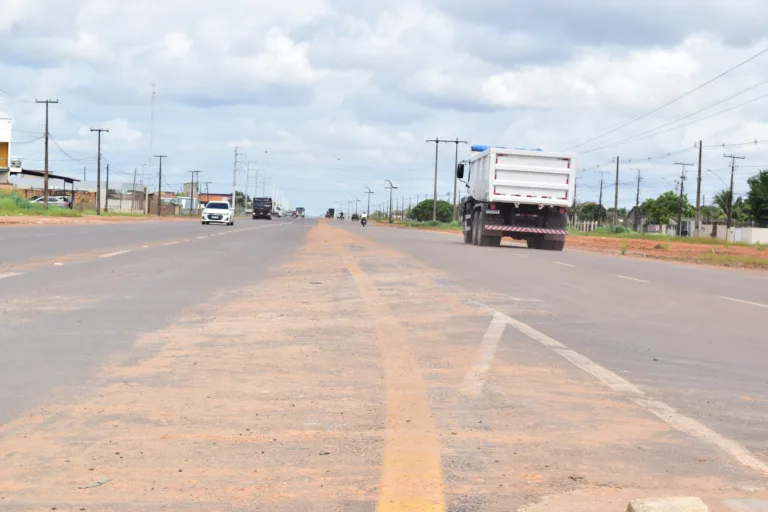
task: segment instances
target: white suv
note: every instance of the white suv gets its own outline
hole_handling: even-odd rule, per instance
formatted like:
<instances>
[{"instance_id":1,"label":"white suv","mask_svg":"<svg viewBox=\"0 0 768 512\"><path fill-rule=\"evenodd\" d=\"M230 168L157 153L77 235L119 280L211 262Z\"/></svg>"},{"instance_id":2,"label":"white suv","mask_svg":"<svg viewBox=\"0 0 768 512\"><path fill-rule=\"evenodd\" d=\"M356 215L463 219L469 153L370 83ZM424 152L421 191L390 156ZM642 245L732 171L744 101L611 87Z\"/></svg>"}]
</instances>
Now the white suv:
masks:
<instances>
[{"instance_id":1,"label":"white suv","mask_svg":"<svg viewBox=\"0 0 768 512\"><path fill-rule=\"evenodd\" d=\"M212 223L222 223L228 225L234 225L234 210L232 210L229 203L225 201L212 201L207 203L202 213L201 218L202 224L205 225Z\"/></svg>"}]
</instances>

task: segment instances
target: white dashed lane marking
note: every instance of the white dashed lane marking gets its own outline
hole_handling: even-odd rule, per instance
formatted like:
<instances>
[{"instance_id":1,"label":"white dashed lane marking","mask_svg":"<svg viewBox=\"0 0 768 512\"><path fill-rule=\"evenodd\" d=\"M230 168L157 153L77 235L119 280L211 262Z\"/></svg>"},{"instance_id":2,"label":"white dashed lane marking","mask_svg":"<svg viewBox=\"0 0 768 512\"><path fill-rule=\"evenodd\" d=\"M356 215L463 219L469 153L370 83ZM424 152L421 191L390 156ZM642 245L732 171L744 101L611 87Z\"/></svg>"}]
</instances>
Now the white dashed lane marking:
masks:
<instances>
[{"instance_id":1,"label":"white dashed lane marking","mask_svg":"<svg viewBox=\"0 0 768 512\"><path fill-rule=\"evenodd\" d=\"M620 275L616 275L616 277L623 279L637 282L642 283L649 283L649 281L631 277Z\"/></svg>"},{"instance_id":2,"label":"white dashed lane marking","mask_svg":"<svg viewBox=\"0 0 768 512\"><path fill-rule=\"evenodd\" d=\"M662 401L651 398L643 390L624 378L577 352L570 349L564 344L548 336L527 324L494 310L494 322L503 322L532 339L537 341L595 378L611 389L622 394L628 399L647 410L672 427L705 443L716 446L740 464L757 472L768 475L768 465L739 443L718 433L696 420L680 413ZM486 355L488 350L485 337L481 346L481 354ZM768 307L761 304L738 300L736 301L764 307Z\"/></svg>"},{"instance_id":3,"label":"white dashed lane marking","mask_svg":"<svg viewBox=\"0 0 768 512\"><path fill-rule=\"evenodd\" d=\"M768 305L758 303L739 299L722 296L719 298L726 300L741 303L758 307L767 308L768 308Z\"/></svg>"},{"instance_id":4,"label":"white dashed lane marking","mask_svg":"<svg viewBox=\"0 0 768 512\"><path fill-rule=\"evenodd\" d=\"M122 251L118 251L101 255L100 258L108 258L128 253L131 251L129 250L120 250Z\"/></svg>"}]
</instances>

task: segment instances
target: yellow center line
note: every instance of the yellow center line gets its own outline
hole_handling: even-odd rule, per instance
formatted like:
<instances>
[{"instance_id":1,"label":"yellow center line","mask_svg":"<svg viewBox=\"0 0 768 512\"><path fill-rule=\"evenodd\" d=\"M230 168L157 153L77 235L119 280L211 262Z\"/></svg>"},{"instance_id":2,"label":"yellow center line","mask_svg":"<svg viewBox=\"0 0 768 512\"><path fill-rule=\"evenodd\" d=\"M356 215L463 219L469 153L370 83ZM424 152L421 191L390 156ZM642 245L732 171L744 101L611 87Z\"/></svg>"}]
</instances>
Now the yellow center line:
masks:
<instances>
[{"instance_id":1,"label":"yellow center line","mask_svg":"<svg viewBox=\"0 0 768 512\"><path fill-rule=\"evenodd\" d=\"M340 250L344 257L345 265L352 276L375 327L377 344L382 355L386 386L386 429L382 473L377 512L445 512L445 503L439 441L422 373L406 334L395 315L388 307L375 286L345 247L341 246Z\"/></svg>"}]
</instances>

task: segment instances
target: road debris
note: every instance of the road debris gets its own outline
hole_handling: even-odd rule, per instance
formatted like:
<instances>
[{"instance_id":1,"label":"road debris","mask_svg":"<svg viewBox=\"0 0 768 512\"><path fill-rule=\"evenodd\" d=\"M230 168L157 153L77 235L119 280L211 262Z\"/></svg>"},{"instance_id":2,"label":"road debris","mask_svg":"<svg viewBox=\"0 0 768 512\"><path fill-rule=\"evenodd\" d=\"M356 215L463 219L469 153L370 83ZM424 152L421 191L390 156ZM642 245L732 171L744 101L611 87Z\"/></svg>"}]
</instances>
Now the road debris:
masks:
<instances>
[{"instance_id":1,"label":"road debris","mask_svg":"<svg viewBox=\"0 0 768 512\"><path fill-rule=\"evenodd\" d=\"M111 481L111 479L103 479L99 480L96 480L98 481L83 486L79 486L78 489L87 489L99 487Z\"/></svg>"}]
</instances>

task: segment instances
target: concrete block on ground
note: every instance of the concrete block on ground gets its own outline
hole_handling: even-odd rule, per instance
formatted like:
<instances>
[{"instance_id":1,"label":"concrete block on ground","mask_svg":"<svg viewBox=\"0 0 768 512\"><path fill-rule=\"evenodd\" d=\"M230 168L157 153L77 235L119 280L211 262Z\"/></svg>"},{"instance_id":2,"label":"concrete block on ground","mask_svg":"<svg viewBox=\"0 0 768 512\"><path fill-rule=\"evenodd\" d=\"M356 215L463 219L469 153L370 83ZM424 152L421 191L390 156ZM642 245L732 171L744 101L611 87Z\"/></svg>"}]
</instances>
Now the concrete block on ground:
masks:
<instances>
[{"instance_id":1,"label":"concrete block on ground","mask_svg":"<svg viewBox=\"0 0 768 512\"><path fill-rule=\"evenodd\" d=\"M708 508L698 497L669 497L665 498L650 498L634 500L629 503L626 512L708 512Z\"/></svg>"}]
</instances>

